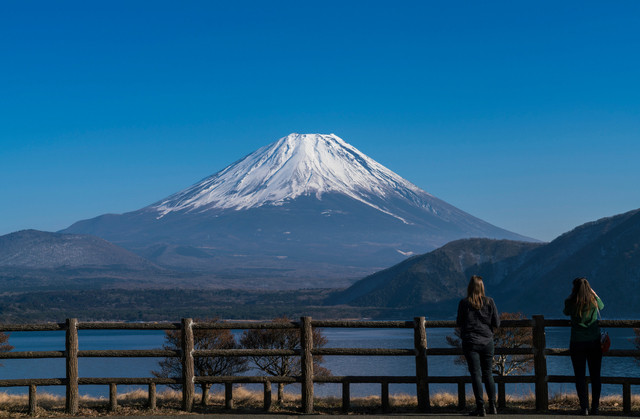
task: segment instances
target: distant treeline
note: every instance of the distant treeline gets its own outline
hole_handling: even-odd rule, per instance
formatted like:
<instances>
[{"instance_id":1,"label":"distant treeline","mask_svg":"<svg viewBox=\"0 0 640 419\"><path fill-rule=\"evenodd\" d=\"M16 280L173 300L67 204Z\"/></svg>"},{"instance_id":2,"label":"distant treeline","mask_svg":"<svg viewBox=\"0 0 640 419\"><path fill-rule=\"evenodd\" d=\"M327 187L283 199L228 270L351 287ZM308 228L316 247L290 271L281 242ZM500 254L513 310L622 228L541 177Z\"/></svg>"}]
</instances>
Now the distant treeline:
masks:
<instances>
[{"instance_id":1,"label":"distant treeline","mask_svg":"<svg viewBox=\"0 0 640 419\"><path fill-rule=\"evenodd\" d=\"M322 304L330 290L260 291L234 290L156 289L149 290L131 289L104 289L102 290L65 290L7 293L0 296L0 319L5 323L19 323L47 321L61 321L66 318L77 318L86 321L101 320L148 321L174 320L182 317L205 318L218 317L228 319L270 319L282 316L293 318L309 314L315 318L400 318L407 315L401 310L340 306L326 306Z\"/></svg>"}]
</instances>

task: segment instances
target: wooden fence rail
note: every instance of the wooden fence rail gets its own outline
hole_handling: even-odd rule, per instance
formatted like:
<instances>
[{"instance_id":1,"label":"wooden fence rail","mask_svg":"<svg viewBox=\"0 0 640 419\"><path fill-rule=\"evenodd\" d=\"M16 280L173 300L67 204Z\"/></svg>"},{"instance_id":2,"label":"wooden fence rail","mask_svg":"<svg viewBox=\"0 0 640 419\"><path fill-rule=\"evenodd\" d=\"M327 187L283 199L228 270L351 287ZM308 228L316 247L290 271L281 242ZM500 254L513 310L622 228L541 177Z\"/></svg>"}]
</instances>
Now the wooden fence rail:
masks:
<instances>
[{"instance_id":1,"label":"wooden fence rail","mask_svg":"<svg viewBox=\"0 0 640 419\"><path fill-rule=\"evenodd\" d=\"M105 385L109 387L109 406L111 410L117 409L117 385L148 385L149 408L156 408L156 385L182 385L182 410L192 411L196 384L225 384L225 408L233 408L233 384L255 383L264 385L264 410L271 407L271 383L301 383L301 408L304 413L313 413L314 383L338 383L342 385L342 408L346 413L350 407L350 385L358 383L380 383L382 410L389 411L389 384L415 384L419 412L430 412L429 384L458 384L458 405L463 409L465 402L465 385L471 382L469 376L434 376L429 374L428 359L434 356L462 356L461 348L429 348L426 331L431 328L455 328L455 321L428 321L419 316L412 321L315 321L308 317L302 317L299 322L195 322L191 319L183 319L179 322L148 323L94 322L79 322L75 319L67 319L65 323L31 324L0 324L0 331L65 331L65 351L29 351L0 353L0 359L65 358L66 376L62 378L0 379L0 387L29 387L29 412L35 416L37 408L37 387L62 385L66 387L66 412L71 415L78 413L79 385ZM548 410L548 383L573 383L573 376L549 375L547 369L547 356L569 356L567 348L546 348L545 327L570 327L569 320L546 319L542 316L533 316L532 320L506 320L501 323L504 328L522 327L531 328L533 339L529 348L495 348L496 355L532 355L534 362L534 375L502 376L494 377L498 387L498 406L504 407L506 398L505 383L533 383L535 388L536 411L543 412ZM231 349L201 350L194 347L194 331L208 329L299 329L301 333L300 349L291 350L275 349ZM285 377L263 376L196 376L194 365L196 357L231 357L268 356L293 356L301 358L301 375ZM181 377L103 378L78 377L78 359L83 357L101 358L128 357L180 358L182 367ZM181 346L179 350L78 350L78 330L179 330ZM371 348L313 348L312 328L400 328L413 329L414 347L405 349ZM363 356L414 357L416 375L406 376L315 376L313 369L313 356ZM640 385L640 377L602 377L603 384L622 385L623 413L631 413L631 385ZM602 320L600 326L612 328L640 328L640 320ZM640 357L640 350L614 350L605 355L612 357Z\"/></svg>"}]
</instances>

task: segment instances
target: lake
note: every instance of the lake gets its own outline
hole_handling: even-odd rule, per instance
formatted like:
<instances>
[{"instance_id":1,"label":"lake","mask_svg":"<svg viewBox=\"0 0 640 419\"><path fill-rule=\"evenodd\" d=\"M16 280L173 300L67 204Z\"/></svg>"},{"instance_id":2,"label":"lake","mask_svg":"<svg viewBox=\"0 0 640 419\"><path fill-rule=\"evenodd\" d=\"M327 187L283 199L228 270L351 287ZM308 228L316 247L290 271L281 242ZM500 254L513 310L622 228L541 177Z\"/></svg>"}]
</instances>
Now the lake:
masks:
<instances>
[{"instance_id":1,"label":"lake","mask_svg":"<svg viewBox=\"0 0 640 419\"><path fill-rule=\"evenodd\" d=\"M328 339L327 347L398 348L413 348L413 329L350 329L328 328L322 331ZM324 366L328 368L336 375L389 375L402 376L415 374L414 357L383 357L325 356ZM164 339L163 331L117 331L79 330L79 350L119 349L156 349L162 346ZM150 377L152 369L157 371L160 358L79 358L79 377ZM59 378L65 376L65 359L33 359L29 360L4 360L0 375L4 379L29 378ZM11 332L9 341L16 351L35 351L64 350L65 332ZM604 357L602 376L640 376L640 363L630 358ZM431 356L428 360L430 375L455 376L468 374L465 366L454 364L454 356ZM608 329L612 339L612 349L634 349L631 340L634 336L632 329ZM552 375L573 375L569 357L547 357L548 373ZM547 346L555 348L568 347L569 328L547 328ZM427 329L429 347L448 347L445 339L447 335L453 335L453 329ZM380 394L380 384L351 384L351 394L355 397ZM341 395L340 384L315 384L315 394L319 396ZM80 386L80 394L98 397L108 397L108 385L95 386ZM534 391L530 384L507 384L507 393L515 395L524 395ZM415 395L415 385L405 384L390 384L390 392ZM443 391L457 393L456 384L431 384L431 394ZM552 384L550 386L550 394L575 391L573 384ZM39 392L65 395L65 388L61 386L39 387ZM603 394L621 394L621 385L603 385ZM26 387L0 389L12 394L27 394ZM118 393L130 391L137 386L118 386ZM285 391L299 393L298 385L285 386ZM262 392L262 386L246 386ZM257 371L250 371L250 375L261 375ZM215 385L213 391L218 391L222 388ZM467 392L471 393L471 387L467 384ZM158 386L158 392L162 391L164 387ZM632 392L637 394L636 389L632 387Z\"/></svg>"}]
</instances>

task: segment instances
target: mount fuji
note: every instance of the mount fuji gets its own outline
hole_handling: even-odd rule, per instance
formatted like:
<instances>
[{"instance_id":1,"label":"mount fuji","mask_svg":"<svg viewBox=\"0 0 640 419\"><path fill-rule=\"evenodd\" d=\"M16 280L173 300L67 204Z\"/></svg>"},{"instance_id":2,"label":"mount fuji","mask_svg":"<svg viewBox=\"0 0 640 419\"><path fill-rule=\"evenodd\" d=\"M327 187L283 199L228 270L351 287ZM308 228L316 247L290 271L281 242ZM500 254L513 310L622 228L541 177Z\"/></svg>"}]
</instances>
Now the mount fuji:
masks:
<instances>
[{"instance_id":1,"label":"mount fuji","mask_svg":"<svg viewBox=\"0 0 640 419\"><path fill-rule=\"evenodd\" d=\"M466 213L429 194L362 153L334 134L291 134L262 148L186 189L139 210L119 215L108 214L75 223L61 232L95 235L117 244L166 267L207 273L228 279L258 278L289 281L295 279L318 286L341 285L396 263L411 255L428 252L452 240L475 237L528 241L532 239L499 228Z\"/></svg>"}]
</instances>

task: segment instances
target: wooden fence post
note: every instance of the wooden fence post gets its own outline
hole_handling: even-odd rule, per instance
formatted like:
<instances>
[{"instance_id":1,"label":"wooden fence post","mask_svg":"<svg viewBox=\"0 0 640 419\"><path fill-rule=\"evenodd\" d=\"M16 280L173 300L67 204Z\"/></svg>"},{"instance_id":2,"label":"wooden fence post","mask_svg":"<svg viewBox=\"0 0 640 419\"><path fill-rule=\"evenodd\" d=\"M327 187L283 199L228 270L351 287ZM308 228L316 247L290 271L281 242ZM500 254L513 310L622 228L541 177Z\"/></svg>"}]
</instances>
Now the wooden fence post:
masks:
<instances>
[{"instance_id":1,"label":"wooden fence post","mask_svg":"<svg viewBox=\"0 0 640 419\"><path fill-rule=\"evenodd\" d=\"M157 406L156 385L155 383L150 383L148 387L148 408L151 410L155 410Z\"/></svg>"},{"instance_id":2,"label":"wooden fence post","mask_svg":"<svg viewBox=\"0 0 640 419\"><path fill-rule=\"evenodd\" d=\"M233 395L233 383L229 382L225 384L225 409L226 409L230 410L234 408Z\"/></svg>"},{"instance_id":3,"label":"wooden fence post","mask_svg":"<svg viewBox=\"0 0 640 419\"><path fill-rule=\"evenodd\" d=\"M31 384L30 386L29 384L29 414L30 416L34 416L36 415L37 407L37 390L36 385Z\"/></svg>"},{"instance_id":4,"label":"wooden fence post","mask_svg":"<svg viewBox=\"0 0 640 419\"><path fill-rule=\"evenodd\" d=\"M628 416L631 412L631 387L629 383L624 383L623 386L623 413Z\"/></svg>"},{"instance_id":5,"label":"wooden fence post","mask_svg":"<svg viewBox=\"0 0 640 419\"><path fill-rule=\"evenodd\" d=\"M194 376L195 378L193 353L194 347L194 339L192 326L193 322L191 318L182 319L181 326L182 365L183 395L182 406L184 411L190 412L192 410L195 390Z\"/></svg>"},{"instance_id":6,"label":"wooden fence post","mask_svg":"<svg viewBox=\"0 0 640 419\"><path fill-rule=\"evenodd\" d=\"M268 412L270 410L272 402L272 385L270 381L265 381L264 384L264 396L263 405L264 411Z\"/></svg>"},{"instance_id":7,"label":"wooden fence post","mask_svg":"<svg viewBox=\"0 0 640 419\"><path fill-rule=\"evenodd\" d=\"M389 383L387 382L382 382L381 385L381 404L382 410L386 413L390 411L389 394Z\"/></svg>"},{"instance_id":8,"label":"wooden fence post","mask_svg":"<svg viewBox=\"0 0 640 419\"><path fill-rule=\"evenodd\" d=\"M466 408L466 392L465 383L463 382L459 382L457 383L458 389L458 409L461 410L465 410Z\"/></svg>"},{"instance_id":9,"label":"wooden fence post","mask_svg":"<svg viewBox=\"0 0 640 419\"><path fill-rule=\"evenodd\" d=\"M347 413L350 409L350 384L347 380L342 383L342 411L343 413Z\"/></svg>"},{"instance_id":10,"label":"wooden fence post","mask_svg":"<svg viewBox=\"0 0 640 419\"><path fill-rule=\"evenodd\" d=\"M534 315L533 318L534 322L533 333L534 361L535 381L536 411L543 412L548 410L548 381L546 357L545 353L546 345L546 341L544 321L544 316L540 315Z\"/></svg>"},{"instance_id":11,"label":"wooden fence post","mask_svg":"<svg viewBox=\"0 0 640 419\"><path fill-rule=\"evenodd\" d=\"M109 386L109 411L113 412L117 410L118 405L117 398L117 385L114 383L110 383Z\"/></svg>"},{"instance_id":12,"label":"wooden fence post","mask_svg":"<svg viewBox=\"0 0 640 419\"><path fill-rule=\"evenodd\" d=\"M78 322L76 318L66 319L66 337L65 342L66 364L66 412L71 415L77 414L78 410L79 393L78 388L78 335L77 326Z\"/></svg>"},{"instance_id":13,"label":"wooden fence post","mask_svg":"<svg viewBox=\"0 0 640 419\"><path fill-rule=\"evenodd\" d=\"M501 381L497 383L498 389L498 408L501 409L505 409L506 407L506 386L504 382Z\"/></svg>"},{"instance_id":14,"label":"wooden fence post","mask_svg":"<svg viewBox=\"0 0 640 419\"><path fill-rule=\"evenodd\" d=\"M314 406L313 367L313 359L312 355L313 343L313 336L311 324L311 317L306 316L301 318L301 364L302 392L302 407L305 414L313 413Z\"/></svg>"},{"instance_id":15,"label":"wooden fence post","mask_svg":"<svg viewBox=\"0 0 640 419\"><path fill-rule=\"evenodd\" d=\"M415 357L416 371L416 377L418 408L419 412L424 413L430 412L430 400L428 380L428 366L426 353L427 347L427 340L425 324L425 317L414 317L414 345L416 353Z\"/></svg>"}]
</instances>

